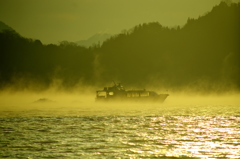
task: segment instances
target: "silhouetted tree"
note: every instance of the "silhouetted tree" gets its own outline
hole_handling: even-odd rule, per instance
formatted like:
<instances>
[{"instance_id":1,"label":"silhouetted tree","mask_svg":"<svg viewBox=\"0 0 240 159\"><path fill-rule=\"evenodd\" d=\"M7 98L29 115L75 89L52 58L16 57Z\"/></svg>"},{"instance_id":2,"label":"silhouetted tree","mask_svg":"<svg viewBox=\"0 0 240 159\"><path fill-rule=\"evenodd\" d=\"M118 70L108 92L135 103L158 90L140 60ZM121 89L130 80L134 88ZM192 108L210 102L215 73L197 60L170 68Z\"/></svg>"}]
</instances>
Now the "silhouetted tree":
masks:
<instances>
[{"instance_id":1,"label":"silhouetted tree","mask_svg":"<svg viewBox=\"0 0 240 159\"><path fill-rule=\"evenodd\" d=\"M104 41L102 45L94 45L88 48L82 47L70 42L64 41L57 45L53 44L43 45L40 40L34 40L25 38L21 36L13 30L0 31L0 86L4 86L7 84L13 84L18 79L22 78L26 81L33 81L49 86L54 78L61 79L63 87L72 88L80 81L86 84L92 85L96 83L102 83L117 80L129 85L145 85L152 82L161 82L170 87L179 87L196 85L203 81L208 82L206 90L215 89L210 85L216 83L228 85L233 85L240 90L240 51L240 3L229 3L222 2L218 5L213 7L212 11L196 19L188 18L187 22L181 29L179 26L172 28L165 27L157 22L146 23L138 25L129 30L124 30L120 34L115 35Z\"/></svg>"}]
</instances>

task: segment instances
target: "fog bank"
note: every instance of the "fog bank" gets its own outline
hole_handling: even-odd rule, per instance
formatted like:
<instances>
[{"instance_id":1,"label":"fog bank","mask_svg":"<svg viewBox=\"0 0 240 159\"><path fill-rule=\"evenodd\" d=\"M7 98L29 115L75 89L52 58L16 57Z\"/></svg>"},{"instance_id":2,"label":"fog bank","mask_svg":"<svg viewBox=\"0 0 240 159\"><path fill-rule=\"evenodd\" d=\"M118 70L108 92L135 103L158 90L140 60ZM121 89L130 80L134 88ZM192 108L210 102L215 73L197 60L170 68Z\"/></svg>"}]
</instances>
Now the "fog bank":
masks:
<instances>
[{"instance_id":1,"label":"fog bank","mask_svg":"<svg viewBox=\"0 0 240 159\"><path fill-rule=\"evenodd\" d=\"M0 117L29 116L80 116L136 116L134 115L146 116L179 115L240 115L240 93L233 92L224 94L210 94L206 95L194 93L169 93L170 95L164 103L135 103L119 102L99 103L95 102L95 91L89 92L69 92L51 90L43 92L21 91L17 92L7 91L1 91L0 96Z\"/></svg>"}]
</instances>

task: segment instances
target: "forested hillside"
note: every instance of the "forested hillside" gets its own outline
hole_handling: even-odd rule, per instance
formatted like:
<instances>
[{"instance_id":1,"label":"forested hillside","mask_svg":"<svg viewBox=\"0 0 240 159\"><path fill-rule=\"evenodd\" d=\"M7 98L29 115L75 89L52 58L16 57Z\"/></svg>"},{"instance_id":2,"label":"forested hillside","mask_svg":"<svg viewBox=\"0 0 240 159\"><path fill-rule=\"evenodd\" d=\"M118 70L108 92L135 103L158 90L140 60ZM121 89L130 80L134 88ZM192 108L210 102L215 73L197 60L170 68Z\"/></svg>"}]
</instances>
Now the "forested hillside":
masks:
<instances>
[{"instance_id":1,"label":"forested hillside","mask_svg":"<svg viewBox=\"0 0 240 159\"><path fill-rule=\"evenodd\" d=\"M216 88L224 90L233 87L240 89L240 3L234 3L230 5L223 2L214 7L212 11L196 19L188 19L187 23L182 27L170 28L163 26L157 22L146 23L138 25L131 29L108 39L100 46L94 46L87 48L68 42L62 42L58 45L43 45L40 40L35 40L24 38L14 31L10 30L2 30L0 33L0 87L15 85L24 87L34 83L41 85L45 88L49 87L53 81L57 79L62 81L62 86L66 88L72 88L80 82L87 85L105 84L115 80L120 81L126 85L139 86L155 85L174 88L180 88L192 86L200 87L199 89L211 90Z\"/></svg>"},{"instance_id":2,"label":"forested hillside","mask_svg":"<svg viewBox=\"0 0 240 159\"><path fill-rule=\"evenodd\" d=\"M201 17L196 20L192 19L188 19L187 24L182 28L167 28L158 23L151 23L138 25L128 32L124 33L112 38L104 43L101 48L102 54L99 62L104 66L105 74L107 76L115 76L123 80L134 82L154 80L161 80L168 84L176 86L180 85L184 85L198 81L203 81L220 82L220 80L229 80L239 85L239 71L240 37L240 15L239 4L233 4L230 6L222 2L219 6L214 7L211 12Z\"/></svg>"},{"instance_id":3,"label":"forested hillside","mask_svg":"<svg viewBox=\"0 0 240 159\"><path fill-rule=\"evenodd\" d=\"M48 87L54 79L61 79L66 87L70 86L74 86L79 80L83 79L87 81L91 78L93 71L93 67L92 63L94 59L93 52L88 49L75 45L77 44L66 42L62 42L58 45L48 44L50 45L44 45L38 40L27 39L22 37L15 32L11 31L5 31L0 33L1 53L0 65L1 71L0 77L1 85L3 86L20 82L25 86L31 83L35 83L42 84Z\"/></svg>"}]
</instances>

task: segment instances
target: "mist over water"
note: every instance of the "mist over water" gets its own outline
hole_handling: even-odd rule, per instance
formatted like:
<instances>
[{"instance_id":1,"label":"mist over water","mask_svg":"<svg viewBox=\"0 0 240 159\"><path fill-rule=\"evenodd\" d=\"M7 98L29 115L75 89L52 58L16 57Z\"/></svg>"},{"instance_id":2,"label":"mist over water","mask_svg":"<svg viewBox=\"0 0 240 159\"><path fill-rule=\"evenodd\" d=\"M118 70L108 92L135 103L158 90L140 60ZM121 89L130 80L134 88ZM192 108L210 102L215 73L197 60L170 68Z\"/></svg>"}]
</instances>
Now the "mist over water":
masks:
<instances>
[{"instance_id":1,"label":"mist over water","mask_svg":"<svg viewBox=\"0 0 240 159\"><path fill-rule=\"evenodd\" d=\"M1 92L0 97L0 120L1 124L0 129L0 157L9 158L96 158L100 157L125 158L151 158L155 157L160 158L205 158L209 157L236 158L240 158L240 140L239 135L240 129L239 125L240 103L239 93L201 95L194 93L171 93L164 103L117 103L113 102L105 103L95 103L95 91L81 93L77 91L67 92L51 90L39 93L30 91L14 92L9 91Z\"/></svg>"},{"instance_id":2,"label":"mist over water","mask_svg":"<svg viewBox=\"0 0 240 159\"><path fill-rule=\"evenodd\" d=\"M240 113L239 107L240 103L240 93L212 94L199 94L191 92L189 93L171 93L164 103L154 103L148 102L144 103L136 102L110 102L106 103L102 102L95 102L95 91L90 92L88 91L79 91L67 92L52 90L49 91L41 92L40 93L28 91L12 92L1 92L0 97L0 106L1 116L13 116L17 115L24 116L93 116L134 116L138 115L145 116L174 115L239 115Z\"/></svg>"}]
</instances>

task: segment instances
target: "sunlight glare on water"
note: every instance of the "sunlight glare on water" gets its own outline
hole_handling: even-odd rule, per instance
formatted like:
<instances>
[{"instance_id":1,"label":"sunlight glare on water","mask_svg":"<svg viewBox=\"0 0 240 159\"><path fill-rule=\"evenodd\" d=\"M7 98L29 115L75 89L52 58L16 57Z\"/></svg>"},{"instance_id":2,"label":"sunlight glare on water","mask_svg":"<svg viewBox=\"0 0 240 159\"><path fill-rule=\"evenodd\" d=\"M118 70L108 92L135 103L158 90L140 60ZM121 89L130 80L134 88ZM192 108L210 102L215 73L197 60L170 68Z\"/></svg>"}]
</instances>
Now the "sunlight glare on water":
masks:
<instances>
[{"instance_id":1,"label":"sunlight glare on water","mask_svg":"<svg viewBox=\"0 0 240 159\"><path fill-rule=\"evenodd\" d=\"M18 158L22 157L43 158L47 157L51 158L86 157L98 157L98 156L139 158L144 157L201 157L215 157L240 158L240 125L239 127L240 118L232 116L230 117L212 117L190 116L157 116L159 117L143 116L134 117L126 116L110 116L100 117L94 116L92 117L23 117L1 118L1 139L0 144L1 150L0 157Z\"/></svg>"},{"instance_id":2,"label":"sunlight glare on water","mask_svg":"<svg viewBox=\"0 0 240 159\"><path fill-rule=\"evenodd\" d=\"M233 98L215 100L212 102L203 98L197 98L199 101L191 99L185 101L172 97L162 104L140 103L127 103L121 104L107 103L96 103L90 98L83 101L81 97L71 98L70 96L63 99L61 96L57 97L49 97L50 100L43 100L39 103L36 96L28 97L26 102L20 99L19 103L6 98L1 100L0 123L0 158L107 158L174 158L240 158L240 107L237 99Z\"/></svg>"}]
</instances>

